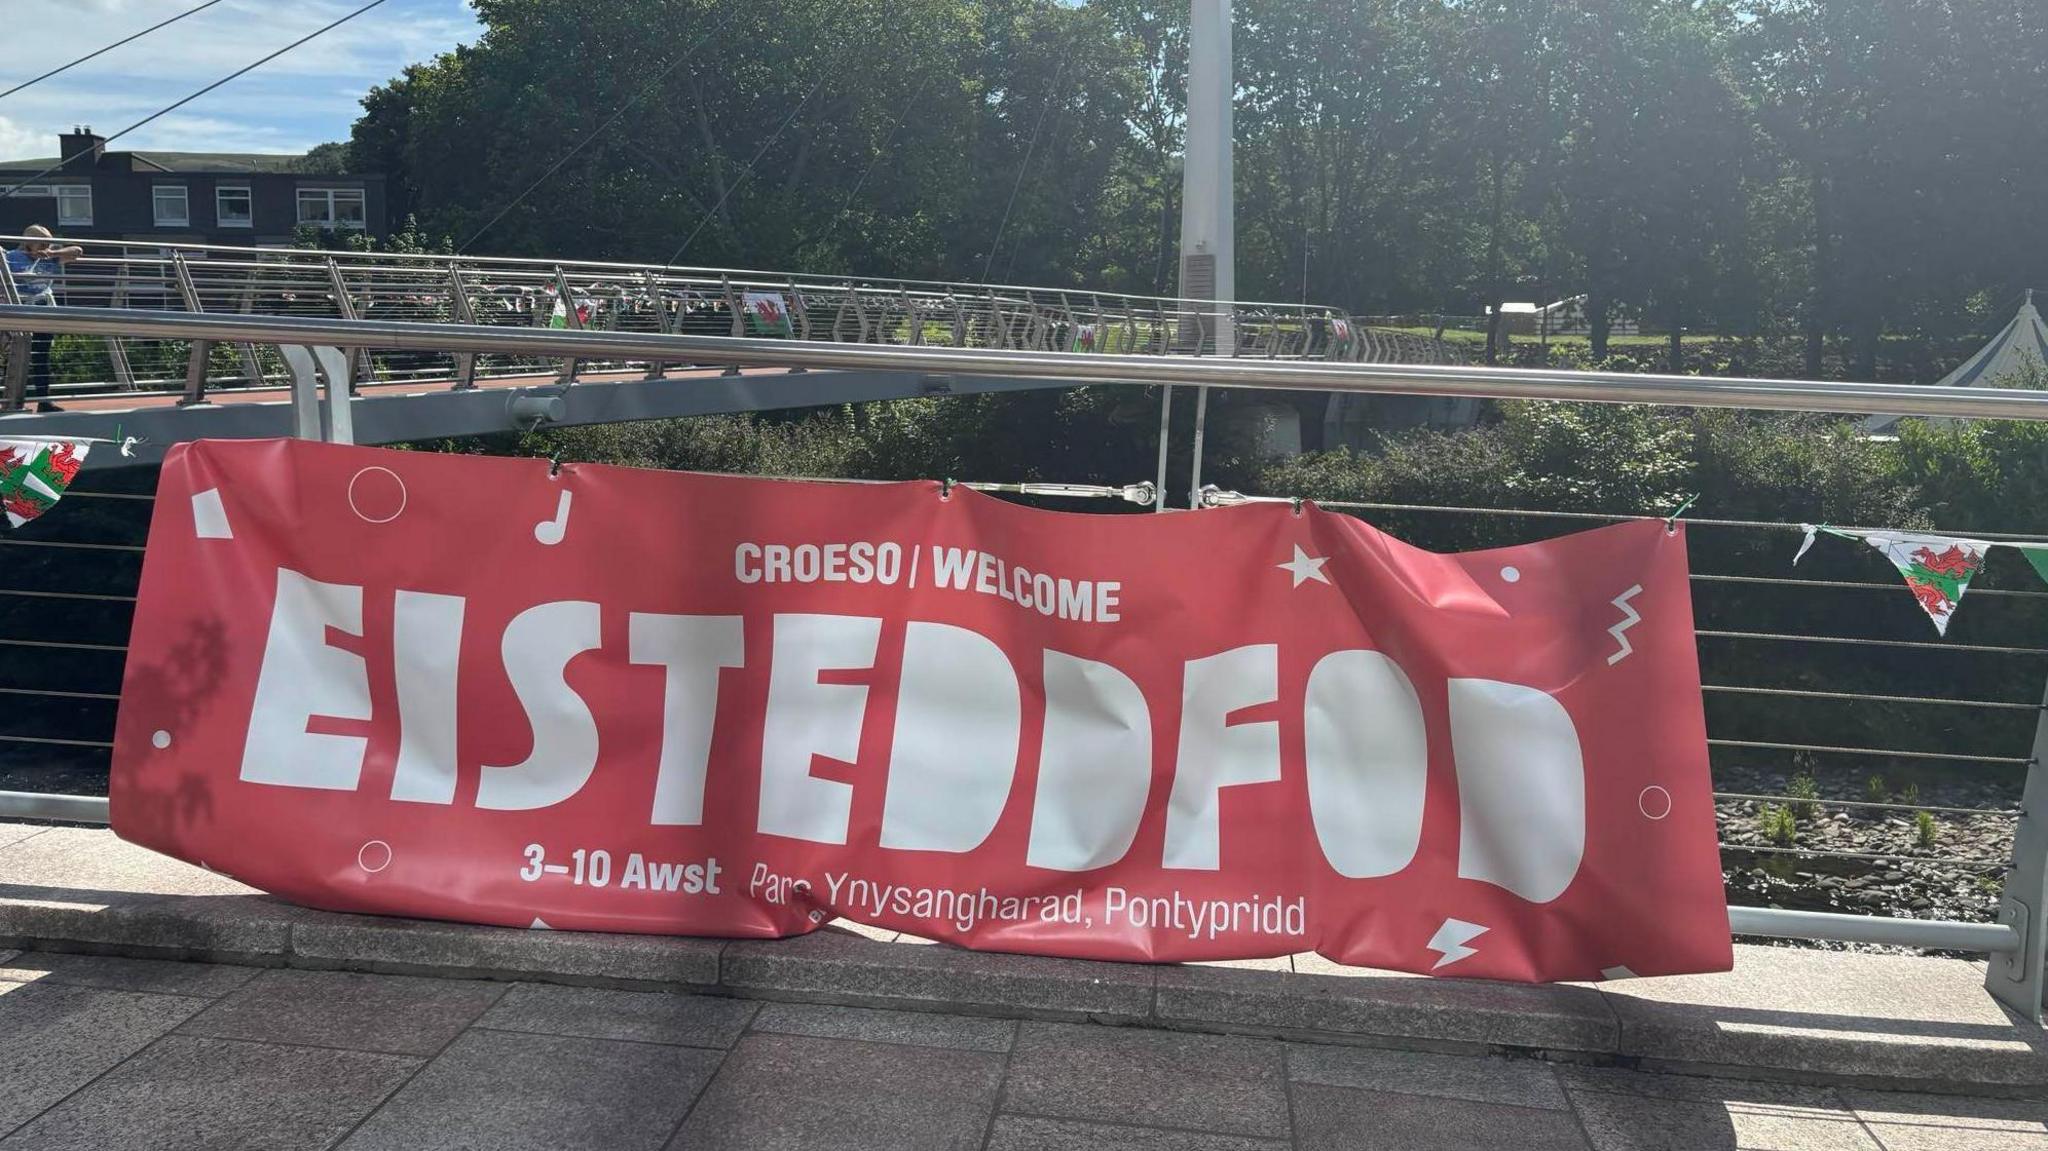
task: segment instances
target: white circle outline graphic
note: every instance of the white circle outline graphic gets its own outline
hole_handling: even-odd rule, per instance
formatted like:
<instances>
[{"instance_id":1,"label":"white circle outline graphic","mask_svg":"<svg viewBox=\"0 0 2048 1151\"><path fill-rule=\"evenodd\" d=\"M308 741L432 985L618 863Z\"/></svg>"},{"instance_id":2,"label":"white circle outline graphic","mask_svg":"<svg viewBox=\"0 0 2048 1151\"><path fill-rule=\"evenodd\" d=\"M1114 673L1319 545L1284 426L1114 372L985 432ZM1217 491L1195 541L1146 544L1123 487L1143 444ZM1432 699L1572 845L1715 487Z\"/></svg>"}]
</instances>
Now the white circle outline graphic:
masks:
<instances>
[{"instance_id":1,"label":"white circle outline graphic","mask_svg":"<svg viewBox=\"0 0 2048 1151\"><path fill-rule=\"evenodd\" d=\"M1639 810L1645 817L1654 821L1661 821L1670 815L1673 805L1670 793L1660 785L1649 785L1639 794L1638 801ZM1652 814L1648 802L1652 792L1660 794L1663 798L1662 813Z\"/></svg>"},{"instance_id":2,"label":"white circle outline graphic","mask_svg":"<svg viewBox=\"0 0 2048 1151\"><path fill-rule=\"evenodd\" d=\"M361 519L370 524L383 524L391 522L400 516L405 509L409 500L409 492L402 478L390 469L380 466L370 466L362 469L352 477L348 489L348 499L351 509ZM357 503L356 486L362 478L373 472L381 472L391 477L399 486L401 497L398 509L385 518L377 519L363 513Z\"/></svg>"}]
</instances>

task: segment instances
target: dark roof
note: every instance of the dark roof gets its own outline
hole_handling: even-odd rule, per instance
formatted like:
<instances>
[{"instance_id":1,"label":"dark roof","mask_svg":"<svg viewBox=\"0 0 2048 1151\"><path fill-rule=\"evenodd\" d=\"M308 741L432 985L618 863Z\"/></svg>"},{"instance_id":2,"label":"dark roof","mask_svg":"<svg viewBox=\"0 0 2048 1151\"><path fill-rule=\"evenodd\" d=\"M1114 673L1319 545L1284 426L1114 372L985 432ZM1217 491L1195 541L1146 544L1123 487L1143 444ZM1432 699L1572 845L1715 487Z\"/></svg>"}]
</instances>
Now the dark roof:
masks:
<instances>
[{"instance_id":1,"label":"dark roof","mask_svg":"<svg viewBox=\"0 0 2048 1151\"><path fill-rule=\"evenodd\" d=\"M117 171L176 173L256 174L265 173L294 173L306 156L300 154L150 152L132 152L114 151L107 154L111 169ZM0 171L38 173L59 163L56 157L0 162ZM52 173L52 177L70 175L85 173Z\"/></svg>"}]
</instances>

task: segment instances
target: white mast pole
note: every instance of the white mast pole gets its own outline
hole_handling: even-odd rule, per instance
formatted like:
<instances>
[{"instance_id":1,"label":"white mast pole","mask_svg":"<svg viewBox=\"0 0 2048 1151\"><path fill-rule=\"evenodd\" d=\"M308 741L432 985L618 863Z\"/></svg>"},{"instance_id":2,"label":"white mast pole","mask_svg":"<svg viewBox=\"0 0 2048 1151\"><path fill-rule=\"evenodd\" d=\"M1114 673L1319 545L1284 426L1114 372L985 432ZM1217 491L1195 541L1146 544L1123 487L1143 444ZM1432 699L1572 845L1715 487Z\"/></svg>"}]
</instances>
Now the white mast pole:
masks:
<instances>
[{"instance_id":1,"label":"white mast pole","mask_svg":"<svg viewBox=\"0 0 2048 1151\"><path fill-rule=\"evenodd\" d=\"M1233 70L1230 0L1192 0L1181 237L1180 293L1192 309L1209 313L1211 322L1200 325L1213 331L1215 353L1224 356L1234 356L1234 330L1231 304L1234 300ZM1190 499L1190 507L1199 507L1207 387L1198 390Z\"/></svg>"}]
</instances>

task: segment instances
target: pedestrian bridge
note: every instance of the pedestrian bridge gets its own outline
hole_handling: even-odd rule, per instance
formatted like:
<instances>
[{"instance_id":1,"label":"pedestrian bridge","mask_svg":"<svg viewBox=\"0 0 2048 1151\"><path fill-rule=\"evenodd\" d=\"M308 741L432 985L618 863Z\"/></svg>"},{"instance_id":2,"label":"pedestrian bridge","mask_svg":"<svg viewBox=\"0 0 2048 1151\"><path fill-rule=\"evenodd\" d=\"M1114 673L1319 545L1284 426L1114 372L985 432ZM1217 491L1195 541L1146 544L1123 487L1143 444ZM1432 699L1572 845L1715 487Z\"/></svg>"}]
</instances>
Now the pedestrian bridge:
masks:
<instances>
[{"instance_id":1,"label":"pedestrian bridge","mask_svg":"<svg viewBox=\"0 0 2048 1151\"><path fill-rule=\"evenodd\" d=\"M1224 356L1245 361L1433 364L1455 362L1452 350L1439 339L1359 324L1337 309L1309 304L1213 304L1107 292L576 261L65 241L85 249L57 281L58 309L241 322L310 321L375 325L408 324L640 338L692 337L1092 356L1107 376L1126 360ZM702 368L703 359L612 353L572 359L506 349L484 352L384 348L336 334L357 408L356 437L366 443L500 431L519 423L509 398L565 399L573 386L597 386L564 402L520 406L559 423L580 424L961 392L1059 386L1061 380L997 374L963 379L897 369L824 368L809 376ZM7 336L4 410L39 434L137 435L146 442L143 460L181 439L289 434L290 357L248 328L212 339L153 336L139 324L116 324L98 334L38 343L25 332ZM64 413L23 413L31 381L46 372ZM22 287L0 268L0 305L21 303Z\"/></svg>"},{"instance_id":2,"label":"pedestrian bridge","mask_svg":"<svg viewBox=\"0 0 2048 1151\"><path fill-rule=\"evenodd\" d=\"M376 442L494 432L539 422L590 423L911 395L1101 384L1263 388L1323 394L1569 400L1995 419L2048 420L2048 392L1526 370L1432 362L1428 341L1385 344L1332 309L1245 305L1205 313L1158 300L957 285L884 285L627 267L377 256L324 253L130 254L98 249L69 266L59 307L1 305L0 342L12 347L0 433L146 438L129 462L150 463L171 443L195 438L294 435ZM1770 708L1718 711L1709 732L1722 805L1798 804L1891 816L1930 804L1779 792L1781 771L1742 760L1805 755L1848 766L1836 779L1915 762L1966 763L2005 773L2006 795L1939 808L1944 817L2011 824L2010 852L1955 857L1948 846L1775 846L1734 835L1722 847L1737 858L1783 856L1832 865L1947 866L2004 877L1993 922L1747 906L1732 909L1735 933L1933 948L1989 956L1968 968L1968 1027L1997 1022L1983 995L2037 1021L2048 941L2048 838L2036 814L2048 808L2048 739L2030 665L2010 699L1924 695L1930 659L2048 658L2048 648L2021 642L1930 641L1872 617L1873 635L1810 634L1798 600L1777 609L1785 623L1768 627L1756 601L1717 593L1900 595L1895 582L1791 577L1776 569L1693 572L1710 696L1764 699ZM2 539L13 551L0 644L33 652L0 687L12 699L0 742L26 756L91 760L107 752L150 501L134 478L72 491L83 507ZM40 885L43 864L12 872L0 858L0 942L213 953L313 955L289 923L242 948L202 943L213 905L164 904L182 879L153 877L128 890L149 897L131 921L13 896ZM1978 751L1817 742L1793 706L1943 707L2002 718L1997 746ZM1900 651L1868 666L1905 677L1895 684L1787 685L1768 676L1784 644ZM1497 517L1511 538L1538 521L1615 519L1586 512L1337 503L1398 527L1402 517ZM95 795L0 794L0 817L104 823L107 804ZM60 336L53 355L62 413L23 412L31 333ZM1903 1028L1937 1070L1961 1024L1937 1014ZM1733 1024L1776 1028L1735 986L1696 1040ZM2048 1079L2036 1041L1990 1040L2026 1066L2000 1073L2027 1090ZM59 868L81 889L84 859L116 848L34 831L42 845L69 844ZM1691 519L1696 528L1773 535L1783 547L1798 523ZM2045 592L1986 586L1972 602L2021 606ZM1679 1058L1604 1039L1585 1049L1624 1059ZM121 934L189 918L199 934L163 939ZM1865 1000L1841 1000L1820 1025L1864 1016ZM1807 1072L1837 1056L1801 1048L1790 1069ZM1757 1065L1756 1052L1725 1048L1707 1062ZM1629 1037L1632 1024L1614 1007L1604 1033ZM1190 482L1200 505L1246 499L1202 489ZM1276 1016L1256 1025L1289 1032L1302 1025ZM1474 1041L1513 1045L1484 1029Z\"/></svg>"}]
</instances>

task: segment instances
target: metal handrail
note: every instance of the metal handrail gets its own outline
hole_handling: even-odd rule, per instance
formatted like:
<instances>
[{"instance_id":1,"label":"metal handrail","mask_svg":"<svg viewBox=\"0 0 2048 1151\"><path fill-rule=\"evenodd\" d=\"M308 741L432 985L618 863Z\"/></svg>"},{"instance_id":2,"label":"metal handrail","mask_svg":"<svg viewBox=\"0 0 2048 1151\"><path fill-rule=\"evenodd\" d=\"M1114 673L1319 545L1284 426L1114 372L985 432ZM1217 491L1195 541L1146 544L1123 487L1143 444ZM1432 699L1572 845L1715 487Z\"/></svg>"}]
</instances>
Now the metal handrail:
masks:
<instances>
[{"instance_id":1,"label":"metal handrail","mask_svg":"<svg viewBox=\"0 0 2048 1151\"><path fill-rule=\"evenodd\" d=\"M1070 303L1109 303L1110 307L1075 308L1076 315L1121 311L1124 303L1184 305L1203 302L1187 298L1004 283L932 280L906 277L857 277L788 273L783 271L617 261L567 260L438 253L366 252L359 250L252 246L59 237L34 237L0 234L0 246L18 246L25 243L85 247L89 255L95 248L141 249L160 253L180 252L213 262L223 255L242 256L261 268L289 267L277 261L301 258L319 268L331 259L346 266L389 265L425 274L441 274L451 265L551 276L555 268L614 277L651 271L715 285L727 278L784 287L794 278L800 286L841 287L851 284L864 290L891 295L903 287L929 289L928 295L985 296L988 292L1038 294L1056 298L1064 292ZM1350 319L1341 309L1298 302L1235 301L1230 306L1238 311L1322 315ZM167 254L157 260L168 265Z\"/></svg>"},{"instance_id":2,"label":"metal handrail","mask_svg":"<svg viewBox=\"0 0 2048 1151\"><path fill-rule=\"evenodd\" d=\"M754 302L771 297L793 337L844 343L976 347L996 351L1081 349L1098 356L1139 357L1183 352L1275 360L1382 359L1439 363L1457 358L1442 342L1399 332L1367 332L1334 307L1246 300L1222 304L1168 297L1016 285L814 275L611 262L60 239L85 249L56 280L61 303L111 308L158 307L193 313L424 322L739 336L758 324L748 317ZM119 391L184 389L188 403L203 399L208 387L258 388L289 380L288 368L275 353L245 342L228 361L214 362L222 348L128 347L138 336L117 332L88 380L60 382L58 392L76 397ZM358 383L454 378L466 387L480 375L474 352L448 364L445 353L355 363ZM506 360L507 351L481 367L482 376L524 375L549 370L543 362ZM0 244L24 244L31 238L0 236Z\"/></svg>"},{"instance_id":3,"label":"metal handrail","mask_svg":"<svg viewBox=\"0 0 2048 1151\"><path fill-rule=\"evenodd\" d=\"M0 330L230 343L293 344L445 353L516 354L539 360L667 361L716 365L1036 377L1087 383L1161 384L1308 391L1655 404L1857 414L1872 412L1965 418L2048 420L2048 391L1706 377L1456 365L1291 362L1195 356L1124 356L946 347L861 345L798 340L367 320L346 320L93 308L0 305Z\"/></svg>"}]
</instances>

